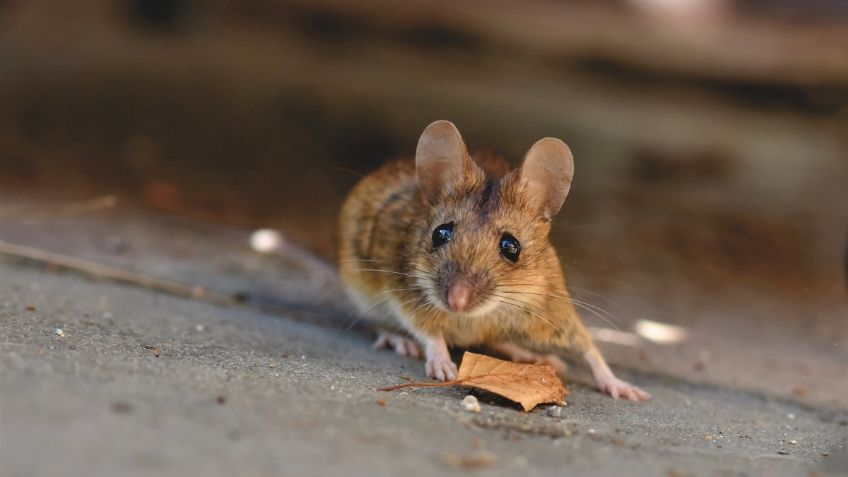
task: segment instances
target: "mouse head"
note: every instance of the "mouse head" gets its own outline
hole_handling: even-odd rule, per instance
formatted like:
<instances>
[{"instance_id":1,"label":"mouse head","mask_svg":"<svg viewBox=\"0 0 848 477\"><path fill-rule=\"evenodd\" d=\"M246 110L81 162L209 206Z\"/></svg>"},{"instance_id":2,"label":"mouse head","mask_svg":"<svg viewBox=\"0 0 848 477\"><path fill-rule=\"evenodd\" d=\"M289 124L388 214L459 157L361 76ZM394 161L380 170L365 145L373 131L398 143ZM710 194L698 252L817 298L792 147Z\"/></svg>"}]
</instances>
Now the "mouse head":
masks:
<instances>
[{"instance_id":1,"label":"mouse head","mask_svg":"<svg viewBox=\"0 0 848 477\"><path fill-rule=\"evenodd\" d=\"M559 265L548 241L551 219L560 209L569 190L573 174L573 162L570 150L562 141L552 138L541 139L529 149L520 168L499 177L490 176L469 156L464 142L456 127L448 121L436 121L427 127L420 138L416 152L416 175L420 190L431 206L427 219L427 232L416 238L418 252L414 265L421 274L419 284L426 292L431 305L446 311L473 316L481 316L496 310L523 307L519 299L528 288L540 283L550 268Z\"/></svg>"}]
</instances>

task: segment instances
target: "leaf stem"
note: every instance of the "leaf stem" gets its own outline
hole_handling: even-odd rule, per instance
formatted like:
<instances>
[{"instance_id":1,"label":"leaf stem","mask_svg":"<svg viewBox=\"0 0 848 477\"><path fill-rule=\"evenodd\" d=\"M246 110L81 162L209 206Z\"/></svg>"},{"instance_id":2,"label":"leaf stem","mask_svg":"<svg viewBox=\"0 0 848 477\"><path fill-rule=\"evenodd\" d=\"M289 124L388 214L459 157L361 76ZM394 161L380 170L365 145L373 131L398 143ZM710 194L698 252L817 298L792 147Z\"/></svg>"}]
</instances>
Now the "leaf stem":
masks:
<instances>
[{"instance_id":1,"label":"leaf stem","mask_svg":"<svg viewBox=\"0 0 848 477\"><path fill-rule=\"evenodd\" d=\"M377 391L393 391L406 388L415 387L447 387L459 384L468 380L467 378L457 380L441 382L412 382L404 383L392 386L377 388Z\"/></svg>"}]
</instances>

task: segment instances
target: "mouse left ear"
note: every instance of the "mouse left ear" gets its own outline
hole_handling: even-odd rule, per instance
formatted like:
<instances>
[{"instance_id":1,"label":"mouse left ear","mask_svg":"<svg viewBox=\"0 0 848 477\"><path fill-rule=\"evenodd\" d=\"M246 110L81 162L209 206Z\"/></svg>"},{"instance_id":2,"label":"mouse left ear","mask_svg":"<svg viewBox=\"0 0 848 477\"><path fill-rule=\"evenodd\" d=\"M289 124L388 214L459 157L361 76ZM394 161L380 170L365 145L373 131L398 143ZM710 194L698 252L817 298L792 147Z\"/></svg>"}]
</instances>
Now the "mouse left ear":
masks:
<instances>
[{"instance_id":1,"label":"mouse left ear","mask_svg":"<svg viewBox=\"0 0 848 477\"><path fill-rule=\"evenodd\" d=\"M519 176L524 185L531 205L545 218L550 218L559 211L570 189L574 170L572 153L564 142L555 138L545 138L536 142L529 150L519 171Z\"/></svg>"},{"instance_id":2,"label":"mouse left ear","mask_svg":"<svg viewBox=\"0 0 848 477\"><path fill-rule=\"evenodd\" d=\"M436 205L453 191L459 187L465 178L466 173L473 173L478 172L478 168L471 159L460 133L454 124L445 120L440 120L432 123L425 129L420 138L417 146L415 159L417 180L421 189L431 204Z\"/></svg>"}]
</instances>

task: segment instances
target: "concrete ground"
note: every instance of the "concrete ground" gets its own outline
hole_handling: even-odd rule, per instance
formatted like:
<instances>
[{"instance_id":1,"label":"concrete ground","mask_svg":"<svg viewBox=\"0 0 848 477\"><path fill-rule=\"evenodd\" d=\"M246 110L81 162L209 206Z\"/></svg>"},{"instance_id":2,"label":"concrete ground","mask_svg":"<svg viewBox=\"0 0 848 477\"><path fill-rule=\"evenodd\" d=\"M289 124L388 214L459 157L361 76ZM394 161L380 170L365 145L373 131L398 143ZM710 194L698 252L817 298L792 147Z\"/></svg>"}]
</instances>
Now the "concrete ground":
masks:
<instances>
[{"instance_id":1,"label":"concrete ground","mask_svg":"<svg viewBox=\"0 0 848 477\"><path fill-rule=\"evenodd\" d=\"M443 388L384 393L374 388L424 377L422 363L370 349L370 338L357 327L345 332L351 321L334 287L316 282L294 263L253 254L244 246L246 233L120 209L100 213L95 217L65 217L42 224L4 223L0 239L30 244L248 298L248 306L226 307L177 297L126 284L96 280L29 261L12 259L0 261L0 473L3 477L77 475L464 475L471 471L486 475L839 475L848 469L848 415L843 396L827 402L752 390L769 387L724 385L681 375L665 365L616 367L618 372L640 384L655 397L647 403L616 402L581 384L569 383L572 393L560 417L549 416L544 406L528 414L481 394L482 413L466 413L458 404L468 390ZM269 302L271 296L277 306L272 314L252 304ZM838 370L839 355L827 362Z\"/></svg>"}]
</instances>

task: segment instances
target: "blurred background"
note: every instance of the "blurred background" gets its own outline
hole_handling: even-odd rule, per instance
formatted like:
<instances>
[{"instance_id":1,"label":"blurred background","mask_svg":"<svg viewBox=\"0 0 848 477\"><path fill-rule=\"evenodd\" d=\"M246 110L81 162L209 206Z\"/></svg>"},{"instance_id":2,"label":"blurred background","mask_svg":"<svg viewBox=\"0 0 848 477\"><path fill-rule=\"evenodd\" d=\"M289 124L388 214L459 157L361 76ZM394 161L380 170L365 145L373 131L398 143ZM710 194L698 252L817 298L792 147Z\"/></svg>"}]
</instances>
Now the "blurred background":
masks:
<instances>
[{"instance_id":1,"label":"blurred background","mask_svg":"<svg viewBox=\"0 0 848 477\"><path fill-rule=\"evenodd\" d=\"M599 316L585 316L600 340L610 341L613 361L641 368L770 391L827 404L844 403L848 363L845 244L848 237L848 3L832 0L616 0L453 2L210 0L1 0L0 19L0 239L63 248L63 241L46 237L51 219L34 220L20 211L106 196L119 200L121 214L152 213L238 229L273 228L322 257L333 260L336 215L342 199L358 178L391 158L412 154L422 128L435 119L451 119L472 148L490 149L517 164L530 144L545 135L563 138L575 154L576 174L570 197L554 224L553 240L566 264L574 294L606 310ZM656 347L627 347L621 335L641 322L670 324L687 339L640 333ZM131 243L145 234L143 229L120 242L105 241L109 253L124 254L123 264L138 268Z\"/></svg>"}]
</instances>

